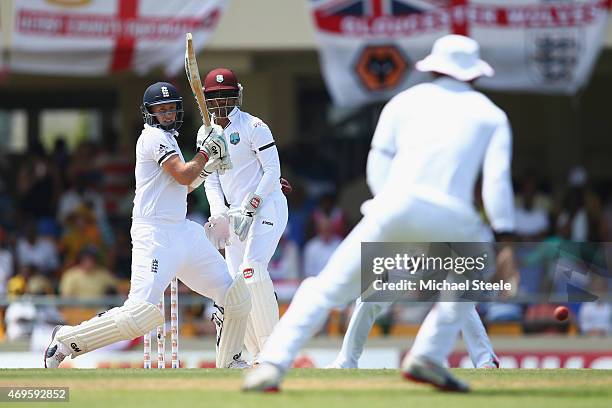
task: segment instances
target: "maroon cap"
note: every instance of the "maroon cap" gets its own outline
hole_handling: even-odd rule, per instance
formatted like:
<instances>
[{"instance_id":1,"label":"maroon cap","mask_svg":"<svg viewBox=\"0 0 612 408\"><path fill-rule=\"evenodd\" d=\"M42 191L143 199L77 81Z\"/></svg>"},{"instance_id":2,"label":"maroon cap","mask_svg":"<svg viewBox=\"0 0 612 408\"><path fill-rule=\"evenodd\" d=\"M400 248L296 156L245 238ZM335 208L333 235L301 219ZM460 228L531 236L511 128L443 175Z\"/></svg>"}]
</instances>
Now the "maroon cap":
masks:
<instances>
[{"instance_id":1,"label":"maroon cap","mask_svg":"<svg viewBox=\"0 0 612 408\"><path fill-rule=\"evenodd\" d=\"M207 92L223 90L239 90L238 81L235 74L232 70L225 68L216 68L209 72L206 76L204 80L204 84L203 88L204 92Z\"/></svg>"}]
</instances>

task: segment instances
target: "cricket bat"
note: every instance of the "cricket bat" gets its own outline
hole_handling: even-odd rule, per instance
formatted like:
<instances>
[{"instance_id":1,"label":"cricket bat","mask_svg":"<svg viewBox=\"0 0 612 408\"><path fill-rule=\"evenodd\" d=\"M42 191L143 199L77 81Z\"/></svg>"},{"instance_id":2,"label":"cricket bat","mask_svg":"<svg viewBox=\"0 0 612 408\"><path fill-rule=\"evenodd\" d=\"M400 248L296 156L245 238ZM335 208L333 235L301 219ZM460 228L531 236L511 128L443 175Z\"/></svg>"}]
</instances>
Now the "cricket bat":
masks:
<instances>
[{"instance_id":1,"label":"cricket bat","mask_svg":"<svg viewBox=\"0 0 612 408\"><path fill-rule=\"evenodd\" d=\"M204 96L195 53L193 43L192 35L189 31L186 35L185 68L186 74L190 84L194 97L196 100L200 115L203 122L206 126L210 126L210 116L206 108Z\"/></svg>"}]
</instances>

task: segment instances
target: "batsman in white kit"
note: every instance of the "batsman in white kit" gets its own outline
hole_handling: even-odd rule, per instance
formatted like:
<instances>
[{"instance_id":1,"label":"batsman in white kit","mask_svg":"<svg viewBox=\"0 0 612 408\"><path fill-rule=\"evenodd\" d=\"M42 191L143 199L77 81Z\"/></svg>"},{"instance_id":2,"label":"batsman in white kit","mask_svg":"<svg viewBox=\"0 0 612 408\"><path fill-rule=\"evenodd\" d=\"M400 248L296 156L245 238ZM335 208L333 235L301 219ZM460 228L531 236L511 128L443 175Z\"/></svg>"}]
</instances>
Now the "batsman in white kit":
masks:
<instances>
[{"instance_id":1,"label":"batsman in white kit","mask_svg":"<svg viewBox=\"0 0 612 408\"><path fill-rule=\"evenodd\" d=\"M417 69L435 74L432 82L417 85L400 93L390 100L381 113L373 139L367 165L368 179L371 172L385 171L384 183L365 211L364 217L342 243L318 276L304 280L287 311L276 327L260 355L260 365L246 374L243 389L247 391L276 391L299 350L325 321L330 309L345 304L360 294L360 254L362 242L479 242L484 226L473 205L473 192L478 175L482 171L482 194L486 212L494 232L505 237L514 230L514 211L510 169L511 161L511 132L506 114L481 93L471 87L471 82L481 76L493 76L493 70L480 56L478 43L465 36L449 35L436 40L430 55L416 64ZM410 352L402 362L401 369L404 378L430 384L440 389L451 391L468 391L468 386L454 377L444 364L452 351L461 328L474 308L473 302L441 302L436 305L437 313L428 315L421 327Z\"/></svg>"},{"instance_id":2,"label":"batsman in white kit","mask_svg":"<svg viewBox=\"0 0 612 408\"><path fill-rule=\"evenodd\" d=\"M223 172L215 171L205 181L206 193L210 204L211 218L206 227L209 237L219 249L225 248L225 257L231 274L244 280L250 292L252 304L244 343L255 362L266 341L279 319L279 309L272 281L268 271L268 265L286 226L288 215L287 201L281 190L279 155L270 129L262 120L240 109L242 101L242 87L233 71L225 68L218 68L209 72L205 77L203 90L207 108L216 123L222 126L228 141L228 150L232 163L232 168Z\"/></svg>"},{"instance_id":3,"label":"batsman in white kit","mask_svg":"<svg viewBox=\"0 0 612 408\"><path fill-rule=\"evenodd\" d=\"M131 284L129 295L123 306L111 309L76 326L59 326L54 330L51 343L45 353L45 368L57 368L68 355L73 358L121 340L133 339L149 332L164 321L163 316L156 305L172 278L176 276L193 291L212 299L220 307L214 319L217 326L217 345L216 366L220 368L244 368L247 364L240 359L248 316L251 308L250 295L242 276L231 277L223 258L207 238L203 226L186 219L187 194L203 182L206 176L218 169L230 167L223 130L217 125L203 126L198 131L196 156L186 163L176 140L183 118L183 101L176 88L168 82L158 82L148 87L144 94L142 109L145 124L136 146L136 163L135 170L136 186L131 233L132 243L132 261Z\"/></svg>"}]
</instances>

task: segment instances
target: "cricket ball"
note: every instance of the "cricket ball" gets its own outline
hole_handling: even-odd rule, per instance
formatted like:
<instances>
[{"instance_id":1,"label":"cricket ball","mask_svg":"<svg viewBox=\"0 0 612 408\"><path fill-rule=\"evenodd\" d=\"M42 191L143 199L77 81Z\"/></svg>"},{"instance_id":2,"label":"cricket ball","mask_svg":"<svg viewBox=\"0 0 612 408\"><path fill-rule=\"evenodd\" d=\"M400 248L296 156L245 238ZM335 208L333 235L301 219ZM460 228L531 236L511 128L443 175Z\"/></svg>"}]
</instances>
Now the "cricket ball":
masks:
<instances>
[{"instance_id":1,"label":"cricket ball","mask_svg":"<svg viewBox=\"0 0 612 408\"><path fill-rule=\"evenodd\" d=\"M559 321L564 321L568 318L569 314L569 311L567 307L563 306L557 306L559 307L555 308L554 313L555 318Z\"/></svg>"}]
</instances>

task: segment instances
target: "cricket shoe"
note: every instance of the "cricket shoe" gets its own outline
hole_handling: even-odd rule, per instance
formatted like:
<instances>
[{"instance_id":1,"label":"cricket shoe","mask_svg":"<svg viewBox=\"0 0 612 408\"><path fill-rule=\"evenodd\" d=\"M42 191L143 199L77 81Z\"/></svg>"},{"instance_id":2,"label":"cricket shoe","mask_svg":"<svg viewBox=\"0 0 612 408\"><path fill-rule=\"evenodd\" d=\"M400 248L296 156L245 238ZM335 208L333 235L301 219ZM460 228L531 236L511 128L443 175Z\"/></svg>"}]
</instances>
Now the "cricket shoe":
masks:
<instances>
[{"instance_id":1,"label":"cricket shoe","mask_svg":"<svg viewBox=\"0 0 612 408\"><path fill-rule=\"evenodd\" d=\"M269 393L278 392L280 389L280 385L285 375L282 369L273 364L264 362L259 364L257 367L249 371L245 375L242 390L248 392L258 392Z\"/></svg>"},{"instance_id":2,"label":"cricket shoe","mask_svg":"<svg viewBox=\"0 0 612 408\"><path fill-rule=\"evenodd\" d=\"M336 361L334 361L334 362L324 367L326 369L355 369L359 367L355 364L347 363L348 362L343 363Z\"/></svg>"},{"instance_id":3,"label":"cricket shoe","mask_svg":"<svg viewBox=\"0 0 612 408\"><path fill-rule=\"evenodd\" d=\"M500 362L498 358L496 356L492 355L490 360L481 365L479 368L484 369L499 369L500 367Z\"/></svg>"},{"instance_id":4,"label":"cricket shoe","mask_svg":"<svg viewBox=\"0 0 612 408\"><path fill-rule=\"evenodd\" d=\"M457 392L469 392L469 386L454 377L448 369L442 366L421 357L409 357L406 362L402 365L401 371L402 375L405 379L420 383L430 384L439 389L444 391Z\"/></svg>"},{"instance_id":5,"label":"cricket shoe","mask_svg":"<svg viewBox=\"0 0 612 408\"><path fill-rule=\"evenodd\" d=\"M251 368L251 365L244 360L240 359L235 359L237 360L234 360L229 364L227 368L232 369L246 369Z\"/></svg>"},{"instance_id":6,"label":"cricket shoe","mask_svg":"<svg viewBox=\"0 0 612 408\"><path fill-rule=\"evenodd\" d=\"M59 325L53 329L51 341L45 352L44 359L44 368L58 368L61 363L67 356L71 354L70 350L66 348L63 344L55 340L55 337L58 331L65 326Z\"/></svg>"}]
</instances>

